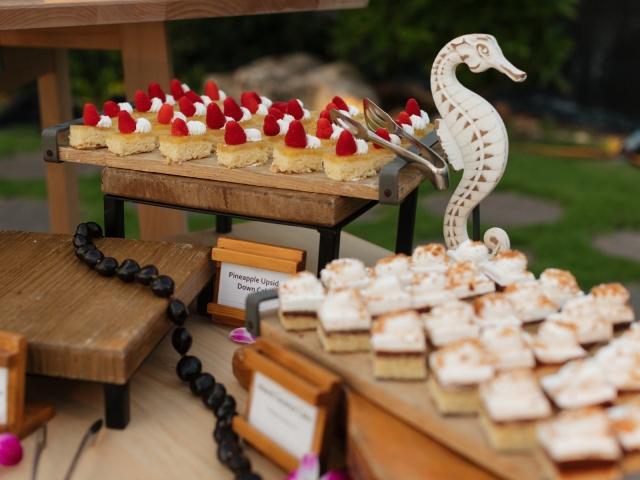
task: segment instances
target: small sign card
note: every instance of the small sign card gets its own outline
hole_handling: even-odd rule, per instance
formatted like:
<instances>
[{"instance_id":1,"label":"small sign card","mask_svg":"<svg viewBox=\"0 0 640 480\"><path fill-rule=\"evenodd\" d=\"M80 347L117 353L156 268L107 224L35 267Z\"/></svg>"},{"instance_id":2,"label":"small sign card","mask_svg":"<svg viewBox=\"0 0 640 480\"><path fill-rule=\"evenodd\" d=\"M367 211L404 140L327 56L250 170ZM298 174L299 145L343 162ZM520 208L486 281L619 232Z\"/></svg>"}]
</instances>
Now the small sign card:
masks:
<instances>
[{"instance_id":1,"label":"small sign card","mask_svg":"<svg viewBox=\"0 0 640 480\"><path fill-rule=\"evenodd\" d=\"M306 252L301 250L230 238L223 237L218 240L217 246L212 249L212 259L217 262L216 275L214 289L214 301L208 305L207 311L211 314L214 322L240 327L244 327L245 307L246 297L252 293L276 288L292 274L305 269L306 261ZM265 310L278 307L277 299L261 303L260 309Z\"/></svg>"}]
</instances>

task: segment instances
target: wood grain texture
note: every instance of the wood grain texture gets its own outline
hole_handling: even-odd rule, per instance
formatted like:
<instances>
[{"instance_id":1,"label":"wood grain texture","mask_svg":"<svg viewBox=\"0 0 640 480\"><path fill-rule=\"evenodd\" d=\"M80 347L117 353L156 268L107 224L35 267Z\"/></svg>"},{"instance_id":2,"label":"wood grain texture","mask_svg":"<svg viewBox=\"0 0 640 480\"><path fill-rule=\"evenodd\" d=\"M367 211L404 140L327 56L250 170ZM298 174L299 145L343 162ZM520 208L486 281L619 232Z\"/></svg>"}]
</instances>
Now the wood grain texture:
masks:
<instances>
[{"instance_id":1,"label":"wood grain texture","mask_svg":"<svg viewBox=\"0 0 640 480\"><path fill-rule=\"evenodd\" d=\"M157 149L152 152L123 157L119 157L103 149L90 151L74 149L68 146L68 138L60 144L59 153L60 159L66 162L86 163L108 167L172 175L184 177L214 180L232 183L307 192L375 200L379 198L378 189L379 177L376 176L352 182L339 182L328 179L324 172L319 172L300 174L289 174L273 173L269 171L269 165L246 168L231 169L217 165L217 156L213 155L204 159L189 161L182 164L165 165L165 159ZM400 172L398 193L400 202L426 178L415 166L409 165Z\"/></svg>"},{"instance_id":2,"label":"wood grain texture","mask_svg":"<svg viewBox=\"0 0 640 480\"><path fill-rule=\"evenodd\" d=\"M302 192L277 188L251 186L225 182L190 178L173 175L158 174L115 168L104 168L102 175L102 189L104 193L134 199L159 202L191 208L299 223L328 227L332 227L369 203L369 200L326 194Z\"/></svg>"},{"instance_id":3,"label":"wood grain texture","mask_svg":"<svg viewBox=\"0 0 640 480\"><path fill-rule=\"evenodd\" d=\"M348 414L347 459L350 476L353 480L377 480L398 479L409 480L440 479L490 480L496 477L479 468L440 444L385 411L355 392L348 392Z\"/></svg>"},{"instance_id":4,"label":"wood grain texture","mask_svg":"<svg viewBox=\"0 0 640 480\"><path fill-rule=\"evenodd\" d=\"M323 350L315 332L297 332L293 334L286 332L281 326L276 313L263 314L261 325L262 335L275 340L301 353L342 377L345 384L363 397L469 460L501 478L512 480L541 480L537 464L531 455L521 454L501 455L493 451L484 437L478 419L469 417L444 417L438 414L431 401L426 382L379 381L374 379L372 361L368 353L328 354Z\"/></svg>"},{"instance_id":5,"label":"wood grain texture","mask_svg":"<svg viewBox=\"0 0 640 480\"><path fill-rule=\"evenodd\" d=\"M68 1L60 0L0 0L0 30L87 25L95 25L119 23L131 23L212 17L219 17L315 10L343 9L364 7L369 0L249 0L245 1L221 0L141 0L132 1L118 0Z\"/></svg>"},{"instance_id":6,"label":"wood grain texture","mask_svg":"<svg viewBox=\"0 0 640 480\"><path fill-rule=\"evenodd\" d=\"M166 317L167 300L157 297L147 288L135 283L128 285L114 277L104 278L88 268L75 257L69 236L0 231L0 264L4 267L0 279L0 303L4 309L0 320L0 328L23 334L28 340L28 358L27 369L29 373L121 384L127 381L171 327ZM133 257L140 265L155 264L161 273L172 277L176 285L175 297L187 303L198 294L214 273L214 265L210 258L210 249L206 247L105 238L94 241L97 247L120 262Z\"/></svg>"},{"instance_id":7,"label":"wood grain texture","mask_svg":"<svg viewBox=\"0 0 640 480\"><path fill-rule=\"evenodd\" d=\"M42 29L29 29L0 31L0 45L6 46L25 47L60 48L121 50L120 30L117 25L93 25L91 26L65 27Z\"/></svg>"}]
</instances>

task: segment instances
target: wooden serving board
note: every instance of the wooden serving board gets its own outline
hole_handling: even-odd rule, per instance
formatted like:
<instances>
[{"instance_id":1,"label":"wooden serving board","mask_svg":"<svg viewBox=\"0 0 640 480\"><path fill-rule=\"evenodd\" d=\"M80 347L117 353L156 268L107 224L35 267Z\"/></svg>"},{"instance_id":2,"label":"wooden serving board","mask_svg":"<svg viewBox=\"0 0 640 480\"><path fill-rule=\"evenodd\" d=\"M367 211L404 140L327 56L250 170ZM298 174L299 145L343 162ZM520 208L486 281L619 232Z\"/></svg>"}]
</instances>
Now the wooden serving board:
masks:
<instances>
[{"instance_id":1,"label":"wooden serving board","mask_svg":"<svg viewBox=\"0 0 640 480\"><path fill-rule=\"evenodd\" d=\"M510 480L541 480L542 476L537 463L531 454L499 454L493 450L485 439L478 420L473 417L446 417L439 415L431 401L426 382L379 381L374 379L372 361L369 353L329 354L323 350L315 332L289 333L282 329L275 310L262 315L261 332L263 336L270 337L305 355L342 377L344 384L359 394L425 434L499 477Z\"/></svg>"},{"instance_id":2,"label":"wooden serving board","mask_svg":"<svg viewBox=\"0 0 640 480\"><path fill-rule=\"evenodd\" d=\"M254 167L231 169L217 165L217 155L178 164L165 165L165 159L157 149L152 152L122 157L112 154L105 148L94 150L78 150L68 146L68 137L65 131L58 136L60 161L90 164L116 168L173 175L263 187L267 187L315 193L328 194L374 200L378 200L379 196L378 188L379 175L353 182L340 182L331 180L322 172L299 174L275 174L269 171L268 165ZM398 174L398 197L400 202L427 178L416 167L409 165Z\"/></svg>"}]
</instances>

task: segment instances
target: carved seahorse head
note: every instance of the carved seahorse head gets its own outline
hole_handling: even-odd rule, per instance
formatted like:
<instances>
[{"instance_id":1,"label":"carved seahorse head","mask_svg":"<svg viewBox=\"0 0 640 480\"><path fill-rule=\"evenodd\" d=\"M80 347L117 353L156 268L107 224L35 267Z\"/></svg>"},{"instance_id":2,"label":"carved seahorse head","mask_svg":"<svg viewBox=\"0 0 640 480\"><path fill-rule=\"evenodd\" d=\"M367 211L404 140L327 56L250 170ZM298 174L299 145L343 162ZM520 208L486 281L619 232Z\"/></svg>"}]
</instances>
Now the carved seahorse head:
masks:
<instances>
[{"instance_id":1,"label":"carved seahorse head","mask_svg":"<svg viewBox=\"0 0 640 480\"><path fill-rule=\"evenodd\" d=\"M490 68L493 68L508 76L512 80L516 82L523 82L526 78L526 73L518 69L509 62L505 57L495 38L491 35L485 34L469 34L457 38L450 42L450 44L460 56L461 61L467 64L470 70L475 73L483 72Z\"/></svg>"}]
</instances>

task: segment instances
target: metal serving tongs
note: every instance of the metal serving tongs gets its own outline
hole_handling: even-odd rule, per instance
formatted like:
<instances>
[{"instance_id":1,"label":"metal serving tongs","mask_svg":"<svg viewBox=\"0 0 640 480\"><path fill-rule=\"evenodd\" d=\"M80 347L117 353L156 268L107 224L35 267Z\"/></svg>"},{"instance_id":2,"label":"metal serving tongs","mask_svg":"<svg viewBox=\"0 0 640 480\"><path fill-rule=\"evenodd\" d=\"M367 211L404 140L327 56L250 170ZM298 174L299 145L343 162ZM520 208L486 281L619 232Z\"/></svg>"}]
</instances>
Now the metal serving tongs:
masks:
<instances>
[{"instance_id":1,"label":"metal serving tongs","mask_svg":"<svg viewBox=\"0 0 640 480\"><path fill-rule=\"evenodd\" d=\"M351 131L356 138L371 142L388 149L392 151L405 160L417 166L425 175L437 190L443 190L449 187L449 173L447 164L439 155L432 151L416 140L418 145L414 145L419 152L424 154L433 160L432 162L423 157L383 139L352 118L335 109L331 109L330 113L331 121L339 126L346 127Z\"/></svg>"}]
</instances>

